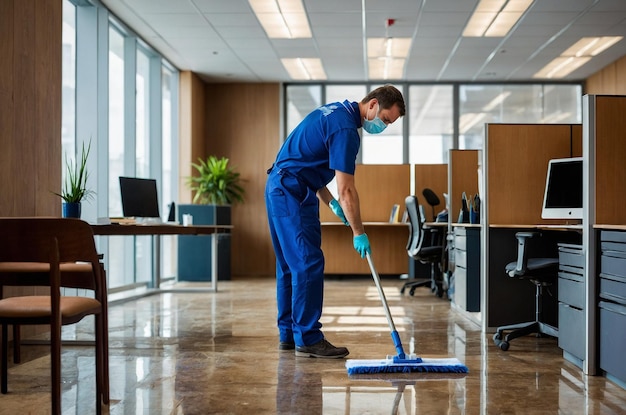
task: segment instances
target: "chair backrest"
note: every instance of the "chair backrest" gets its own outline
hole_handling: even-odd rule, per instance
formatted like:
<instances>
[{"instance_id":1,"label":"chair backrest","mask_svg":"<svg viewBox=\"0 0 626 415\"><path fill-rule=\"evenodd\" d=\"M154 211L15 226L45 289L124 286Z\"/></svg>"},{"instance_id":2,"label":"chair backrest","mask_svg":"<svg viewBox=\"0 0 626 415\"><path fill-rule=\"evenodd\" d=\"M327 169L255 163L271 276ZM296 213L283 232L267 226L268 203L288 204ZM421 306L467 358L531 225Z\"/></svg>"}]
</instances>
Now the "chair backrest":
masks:
<instances>
[{"instance_id":1,"label":"chair backrest","mask_svg":"<svg viewBox=\"0 0 626 415\"><path fill-rule=\"evenodd\" d=\"M409 222L409 237L406 248L408 255L413 258L417 256L423 245L425 233L423 227L423 221L418 209L418 201L417 197L413 195L408 195L405 200L405 206Z\"/></svg>"},{"instance_id":2,"label":"chair backrest","mask_svg":"<svg viewBox=\"0 0 626 415\"><path fill-rule=\"evenodd\" d=\"M429 188L424 188L422 192L422 194L424 197L427 203L431 206L432 214L432 220L434 221L436 220L436 216L434 208L440 204L440 200L436 193L431 189Z\"/></svg>"},{"instance_id":3,"label":"chair backrest","mask_svg":"<svg viewBox=\"0 0 626 415\"><path fill-rule=\"evenodd\" d=\"M0 262L23 262L27 261L38 262L42 261L42 250L51 248L44 246L52 241L56 241L58 248L58 259L61 266L61 287L95 290L97 299L105 298L106 285L101 269L91 226L86 222L79 219L39 217L17 217L15 218L0 218ZM28 274L28 278L21 278L16 274L3 276L2 285L40 285L45 286L50 284L48 274L43 272L41 276ZM62 272L65 269L73 272Z\"/></svg>"}]
</instances>

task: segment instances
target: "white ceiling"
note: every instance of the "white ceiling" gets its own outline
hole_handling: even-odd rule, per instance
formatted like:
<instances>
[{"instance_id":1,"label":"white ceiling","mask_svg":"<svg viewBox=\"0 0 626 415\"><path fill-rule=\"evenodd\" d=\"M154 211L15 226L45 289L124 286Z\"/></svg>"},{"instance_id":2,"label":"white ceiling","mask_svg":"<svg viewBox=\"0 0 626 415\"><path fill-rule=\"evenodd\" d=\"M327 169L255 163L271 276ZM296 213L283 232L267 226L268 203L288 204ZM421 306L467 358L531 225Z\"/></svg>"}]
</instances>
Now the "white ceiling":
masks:
<instances>
[{"instance_id":1,"label":"white ceiling","mask_svg":"<svg viewBox=\"0 0 626 415\"><path fill-rule=\"evenodd\" d=\"M101 0L111 11L181 70L192 70L209 82L291 82L279 59L291 57L316 57L321 59L329 82L361 82L367 80L365 37L386 37L386 19L396 19L387 31L390 37L409 37L413 39L403 79L397 81L527 81L544 66L584 36L626 36L626 0L536 0L512 31L505 38L463 38L460 34L479 0L303 0L313 34L312 39L268 39L247 0ZM566 80L582 80L626 54L626 38L569 75Z\"/></svg>"}]
</instances>

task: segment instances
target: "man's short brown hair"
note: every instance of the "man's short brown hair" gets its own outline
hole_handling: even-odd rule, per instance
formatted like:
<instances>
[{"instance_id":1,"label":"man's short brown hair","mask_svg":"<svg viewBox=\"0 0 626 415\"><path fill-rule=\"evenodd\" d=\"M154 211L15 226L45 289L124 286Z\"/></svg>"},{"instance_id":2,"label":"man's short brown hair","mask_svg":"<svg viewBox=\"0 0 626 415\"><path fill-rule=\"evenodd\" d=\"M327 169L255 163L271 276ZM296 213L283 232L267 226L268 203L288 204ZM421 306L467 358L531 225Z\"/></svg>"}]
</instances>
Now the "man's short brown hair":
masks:
<instances>
[{"instance_id":1,"label":"man's short brown hair","mask_svg":"<svg viewBox=\"0 0 626 415\"><path fill-rule=\"evenodd\" d=\"M370 92L361 102L364 104L375 98L379 101L380 109L390 109L394 104L398 106L400 112L400 116L405 116L405 103L401 92L396 88L389 84L385 85L377 88Z\"/></svg>"}]
</instances>

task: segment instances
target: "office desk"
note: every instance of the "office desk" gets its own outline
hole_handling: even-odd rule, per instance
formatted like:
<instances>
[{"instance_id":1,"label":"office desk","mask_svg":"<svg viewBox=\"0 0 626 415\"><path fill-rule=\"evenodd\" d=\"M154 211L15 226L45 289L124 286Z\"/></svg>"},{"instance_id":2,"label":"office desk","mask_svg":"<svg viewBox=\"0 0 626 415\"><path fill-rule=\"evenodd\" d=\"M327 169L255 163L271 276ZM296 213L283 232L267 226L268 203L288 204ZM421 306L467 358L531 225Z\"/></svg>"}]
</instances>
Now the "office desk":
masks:
<instances>
[{"instance_id":1,"label":"office desk","mask_svg":"<svg viewBox=\"0 0 626 415\"><path fill-rule=\"evenodd\" d=\"M406 250L406 244L408 240L408 223L398 222L380 222L370 221L363 223L372 247L372 254L379 274L399 275L408 273L409 259ZM347 274L351 275L364 274L370 274L370 270L365 260L360 257L353 247L352 240L352 232L350 227L346 226L341 222L322 222L322 247L325 257L325 274Z\"/></svg>"},{"instance_id":2,"label":"office desk","mask_svg":"<svg viewBox=\"0 0 626 415\"><path fill-rule=\"evenodd\" d=\"M213 291L217 292L217 235L221 233L229 233L233 229L233 225L197 225L191 226L156 224L145 225L141 224L91 224L94 235L105 236L127 236L150 235L153 237L154 246L153 261L153 271L151 284L151 288L159 289L161 274L161 255L160 248L162 235L211 235L213 240L212 247L212 257L213 259L211 273L211 287Z\"/></svg>"},{"instance_id":3,"label":"office desk","mask_svg":"<svg viewBox=\"0 0 626 415\"><path fill-rule=\"evenodd\" d=\"M481 235L481 257L483 261L481 265L481 318L483 322L483 331L488 332L494 332L497 327L513 323L533 320L535 316L535 307L534 303L535 289L533 285L522 279L512 278L505 273L505 268L508 263L516 260L518 247L515 233L522 231L539 231L543 235L539 238L533 238L529 252L529 257L546 257L559 258L558 243L581 244L580 230L577 226L567 225L533 224L490 224ZM550 291L554 296L544 295L543 302L544 321L553 326L558 326L558 294L557 287L552 287ZM482 251L486 245L486 252ZM489 239L487 245L485 239Z\"/></svg>"}]
</instances>

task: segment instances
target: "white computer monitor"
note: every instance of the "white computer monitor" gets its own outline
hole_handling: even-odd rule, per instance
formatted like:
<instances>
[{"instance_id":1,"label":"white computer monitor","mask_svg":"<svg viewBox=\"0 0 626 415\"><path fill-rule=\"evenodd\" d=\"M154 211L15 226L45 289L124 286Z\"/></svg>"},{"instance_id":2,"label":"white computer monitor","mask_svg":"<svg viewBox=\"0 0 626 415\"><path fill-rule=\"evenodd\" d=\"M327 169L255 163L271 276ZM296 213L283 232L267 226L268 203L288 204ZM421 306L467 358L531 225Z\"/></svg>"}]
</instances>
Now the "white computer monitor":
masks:
<instances>
[{"instance_id":1,"label":"white computer monitor","mask_svg":"<svg viewBox=\"0 0 626 415\"><path fill-rule=\"evenodd\" d=\"M544 194L541 219L571 219L582 220L583 212L583 186L582 182L583 170L582 166L583 162L582 157L572 157L574 158L553 159L549 161Z\"/></svg>"}]
</instances>

